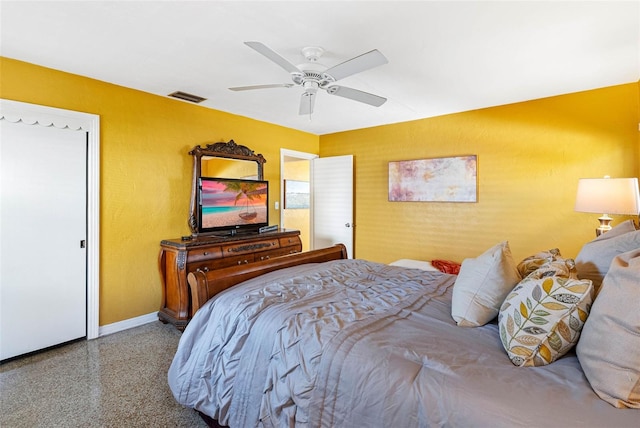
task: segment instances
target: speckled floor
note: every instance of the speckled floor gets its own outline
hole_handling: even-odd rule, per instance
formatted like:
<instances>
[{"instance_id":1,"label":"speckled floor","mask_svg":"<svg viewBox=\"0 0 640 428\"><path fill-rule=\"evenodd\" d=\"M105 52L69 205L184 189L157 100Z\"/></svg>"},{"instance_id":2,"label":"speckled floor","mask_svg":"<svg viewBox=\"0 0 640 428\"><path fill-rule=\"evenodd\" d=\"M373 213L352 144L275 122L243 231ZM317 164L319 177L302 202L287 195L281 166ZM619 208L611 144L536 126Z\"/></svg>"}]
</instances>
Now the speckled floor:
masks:
<instances>
[{"instance_id":1,"label":"speckled floor","mask_svg":"<svg viewBox=\"0 0 640 428\"><path fill-rule=\"evenodd\" d=\"M167 371L176 349L180 334L173 326L156 322L89 341L80 341L59 348L16 360L0 365L0 428L35 427L207 427L195 411L183 407L176 403L167 384Z\"/></svg>"}]
</instances>

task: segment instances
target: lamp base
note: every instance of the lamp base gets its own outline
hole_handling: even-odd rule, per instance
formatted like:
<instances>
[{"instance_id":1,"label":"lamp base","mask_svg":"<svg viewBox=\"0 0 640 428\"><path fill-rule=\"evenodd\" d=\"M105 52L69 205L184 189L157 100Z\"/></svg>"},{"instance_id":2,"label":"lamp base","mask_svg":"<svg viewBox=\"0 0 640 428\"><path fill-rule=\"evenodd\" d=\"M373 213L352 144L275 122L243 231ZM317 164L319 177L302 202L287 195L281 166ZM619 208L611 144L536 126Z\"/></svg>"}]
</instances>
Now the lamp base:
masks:
<instances>
[{"instance_id":1,"label":"lamp base","mask_svg":"<svg viewBox=\"0 0 640 428\"><path fill-rule=\"evenodd\" d=\"M599 236L608 231L612 229L612 228L610 224L613 219L609 216L607 214L603 214L602 216L598 218L600 225L596 230L596 236Z\"/></svg>"}]
</instances>

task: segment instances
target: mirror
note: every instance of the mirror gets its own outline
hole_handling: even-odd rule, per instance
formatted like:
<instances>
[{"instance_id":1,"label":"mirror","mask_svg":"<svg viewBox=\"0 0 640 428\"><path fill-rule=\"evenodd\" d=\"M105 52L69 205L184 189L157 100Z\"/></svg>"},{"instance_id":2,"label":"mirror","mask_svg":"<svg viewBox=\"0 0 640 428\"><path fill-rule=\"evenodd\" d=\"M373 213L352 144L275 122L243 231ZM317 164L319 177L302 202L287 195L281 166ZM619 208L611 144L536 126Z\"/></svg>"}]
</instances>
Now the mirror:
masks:
<instances>
[{"instance_id":1,"label":"mirror","mask_svg":"<svg viewBox=\"0 0 640 428\"><path fill-rule=\"evenodd\" d=\"M206 156L201 158L201 177L217 177L232 178L253 179L257 180L256 163L251 161L221 158Z\"/></svg>"},{"instance_id":2,"label":"mirror","mask_svg":"<svg viewBox=\"0 0 640 428\"><path fill-rule=\"evenodd\" d=\"M207 144L204 148L199 145L194 147L189 153L193 158L193 171L190 210L188 223L193 237L198 236L198 226L200 221L198 214L198 184L201 177L245 178L263 180L263 165L266 161L262 154L255 155L254 151L245 146L236 144L232 139L228 143L222 142Z\"/></svg>"}]
</instances>

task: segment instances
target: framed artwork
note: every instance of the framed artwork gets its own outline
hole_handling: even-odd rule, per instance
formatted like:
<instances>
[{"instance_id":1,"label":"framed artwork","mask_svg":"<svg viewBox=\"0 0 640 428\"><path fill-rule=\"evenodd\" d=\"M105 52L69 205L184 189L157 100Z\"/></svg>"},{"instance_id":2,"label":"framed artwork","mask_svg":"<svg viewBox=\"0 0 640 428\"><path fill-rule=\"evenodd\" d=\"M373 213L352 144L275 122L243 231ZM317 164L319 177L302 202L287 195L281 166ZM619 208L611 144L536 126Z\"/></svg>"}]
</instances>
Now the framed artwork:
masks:
<instances>
[{"instance_id":1,"label":"framed artwork","mask_svg":"<svg viewBox=\"0 0 640 428\"><path fill-rule=\"evenodd\" d=\"M310 209L310 185L308 181L284 180L284 209Z\"/></svg>"},{"instance_id":2,"label":"framed artwork","mask_svg":"<svg viewBox=\"0 0 640 428\"><path fill-rule=\"evenodd\" d=\"M389 162L389 183L388 200L394 202L414 201L423 202L477 202L477 155L463 156Z\"/></svg>"}]
</instances>

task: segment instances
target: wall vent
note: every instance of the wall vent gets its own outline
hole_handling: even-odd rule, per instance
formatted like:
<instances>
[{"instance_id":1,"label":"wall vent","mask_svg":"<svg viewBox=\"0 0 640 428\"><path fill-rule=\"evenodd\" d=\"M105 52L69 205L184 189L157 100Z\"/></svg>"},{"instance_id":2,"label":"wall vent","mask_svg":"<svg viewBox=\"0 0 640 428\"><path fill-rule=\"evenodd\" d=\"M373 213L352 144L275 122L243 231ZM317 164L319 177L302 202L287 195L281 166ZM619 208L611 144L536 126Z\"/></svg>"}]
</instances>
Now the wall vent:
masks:
<instances>
[{"instance_id":1,"label":"wall vent","mask_svg":"<svg viewBox=\"0 0 640 428\"><path fill-rule=\"evenodd\" d=\"M170 97L176 98L195 103L200 103L206 100L206 98L180 91L176 91L168 95Z\"/></svg>"}]
</instances>

